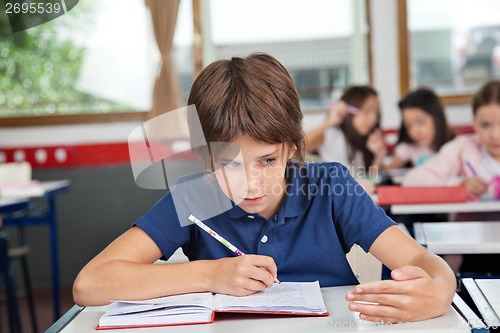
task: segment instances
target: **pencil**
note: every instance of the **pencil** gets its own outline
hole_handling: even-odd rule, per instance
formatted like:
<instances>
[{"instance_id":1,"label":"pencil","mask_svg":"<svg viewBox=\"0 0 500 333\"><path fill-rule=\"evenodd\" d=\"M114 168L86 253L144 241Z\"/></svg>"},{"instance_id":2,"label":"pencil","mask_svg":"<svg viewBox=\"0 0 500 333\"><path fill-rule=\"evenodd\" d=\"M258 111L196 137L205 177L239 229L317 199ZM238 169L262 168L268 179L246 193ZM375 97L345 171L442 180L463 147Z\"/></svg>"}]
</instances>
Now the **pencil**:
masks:
<instances>
[{"instance_id":1,"label":"pencil","mask_svg":"<svg viewBox=\"0 0 500 333\"><path fill-rule=\"evenodd\" d=\"M241 256L246 254L244 253L229 242L205 224L200 220L191 214L189 217L189 220L196 224L199 227L210 235L237 255ZM274 281L276 282L274 283L280 283L280 281L275 277Z\"/></svg>"},{"instance_id":2,"label":"pencil","mask_svg":"<svg viewBox=\"0 0 500 333\"><path fill-rule=\"evenodd\" d=\"M348 104L347 105L347 112L354 115L358 113L359 113L360 110L357 108ZM336 103L331 103L330 106L330 108L334 107Z\"/></svg>"},{"instance_id":3,"label":"pencil","mask_svg":"<svg viewBox=\"0 0 500 333\"><path fill-rule=\"evenodd\" d=\"M474 176L477 176L477 172L475 168L473 166L469 160L466 160L465 163L470 170Z\"/></svg>"},{"instance_id":4,"label":"pencil","mask_svg":"<svg viewBox=\"0 0 500 333\"><path fill-rule=\"evenodd\" d=\"M348 104L347 112L352 114L354 115L358 113L359 113L360 110L357 108L353 106L349 105Z\"/></svg>"},{"instance_id":5,"label":"pencil","mask_svg":"<svg viewBox=\"0 0 500 333\"><path fill-rule=\"evenodd\" d=\"M465 163L468 168L469 168L473 175L473 176L477 176L478 175L476 170L473 166L472 163L468 160L466 160ZM478 197L474 195L470 195L469 197L471 201L478 201L479 199Z\"/></svg>"}]
</instances>

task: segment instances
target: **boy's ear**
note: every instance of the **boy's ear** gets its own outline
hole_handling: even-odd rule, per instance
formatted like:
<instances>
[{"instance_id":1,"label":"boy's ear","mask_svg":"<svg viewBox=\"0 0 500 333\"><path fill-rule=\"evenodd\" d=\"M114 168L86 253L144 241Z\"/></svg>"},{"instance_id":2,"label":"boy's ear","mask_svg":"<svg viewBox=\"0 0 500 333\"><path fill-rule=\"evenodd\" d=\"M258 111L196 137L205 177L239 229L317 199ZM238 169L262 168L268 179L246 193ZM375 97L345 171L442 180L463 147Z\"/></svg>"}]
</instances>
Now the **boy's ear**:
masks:
<instances>
[{"instance_id":1,"label":"boy's ear","mask_svg":"<svg viewBox=\"0 0 500 333\"><path fill-rule=\"evenodd\" d=\"M288 151L287 157L287 161L291 160L292 158L295 154L297 150L297 146L294 144L293 144Z\"/></svg>"}]
</instances>

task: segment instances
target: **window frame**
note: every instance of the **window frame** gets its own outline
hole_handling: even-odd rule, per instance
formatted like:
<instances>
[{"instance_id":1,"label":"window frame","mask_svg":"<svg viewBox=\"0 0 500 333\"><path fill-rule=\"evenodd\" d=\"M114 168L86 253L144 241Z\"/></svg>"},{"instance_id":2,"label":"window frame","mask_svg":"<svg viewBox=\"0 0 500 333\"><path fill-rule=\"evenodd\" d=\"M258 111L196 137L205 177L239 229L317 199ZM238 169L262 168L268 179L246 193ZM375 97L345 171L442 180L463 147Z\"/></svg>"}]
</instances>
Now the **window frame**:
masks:
<instances>
[{"instance_id":1,"label":"window frame","mask_svg":"<svg viewBox=\"0 0 500 333\"><path fill-rule=\"evenodd\" d=\"M119 112L88 114L49 115L31 116L0 117L0 127L13 127L36 126L54 125L77 124L104 123L118 122L135 121L147 121L150 111L128 111L126 112Z\"/></svg>"},{"instance_id":2,"label":"window frame","mask_svg":"<svg viewBox=\"0 0 500 333\"><path fill-rule=\"evenodd\" d=\"M399 67L400 91L400 95L403 96L407 94L410 90L411 73L410 70L410 50L408 21L407 4L407 0L398 0L397 3L398 29ZM452 95L441 95L440 98L443 104L447 105L470 104L473 94L454 94Z\"/></svg>"}]
</instances>

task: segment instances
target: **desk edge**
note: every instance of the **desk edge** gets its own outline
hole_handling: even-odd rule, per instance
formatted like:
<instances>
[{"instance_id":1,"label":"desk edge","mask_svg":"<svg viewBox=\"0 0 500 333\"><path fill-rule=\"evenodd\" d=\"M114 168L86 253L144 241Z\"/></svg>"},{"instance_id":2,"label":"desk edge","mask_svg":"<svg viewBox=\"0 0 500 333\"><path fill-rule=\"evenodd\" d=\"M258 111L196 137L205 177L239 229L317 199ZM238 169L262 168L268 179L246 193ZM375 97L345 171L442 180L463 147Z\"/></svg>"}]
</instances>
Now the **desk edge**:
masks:
<instances>
[{"instance_id":1,"label":"desk edge","mask_svg":"<svg viewBox=\"0 0 500 333\"><path fill-rule=\"evenodd\" d=\"M71 308L52 325L44 332L49 333L55 333L60 332L75 318L76 318L85 307L81 307L77 305L75 305Z\"/></svg>"}]
</instances>

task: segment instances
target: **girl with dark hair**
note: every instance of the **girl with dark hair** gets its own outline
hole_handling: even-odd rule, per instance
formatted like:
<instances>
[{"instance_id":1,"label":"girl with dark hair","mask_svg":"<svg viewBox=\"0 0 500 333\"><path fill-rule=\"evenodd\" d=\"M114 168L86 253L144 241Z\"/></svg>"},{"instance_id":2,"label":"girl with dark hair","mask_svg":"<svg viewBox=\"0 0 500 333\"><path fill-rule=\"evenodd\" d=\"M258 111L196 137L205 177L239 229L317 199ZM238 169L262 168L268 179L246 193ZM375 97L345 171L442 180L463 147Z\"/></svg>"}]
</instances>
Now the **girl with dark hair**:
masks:
<instances>
[{"instance_id":1,"label":"girl with dark hair","mask_svg":"<svg viewBox=\"0 0 500 333\"><path fill-rule=\"evenodd\" d=\"M463 185L473 200L479 199L500 199L500 80L493 80L486 83L477 91L472 100L473 122L475 134L459 136L442 146L439 152L421 166L410 170L403 179L403 186L444 186ZM463 273L500 274L500 268L498 255L467 257L459 255L449 255L444 258L454 271ZM479 221L498 220L498 212L485 213L465 213L457 214L454 221Z\"/></svg>"},{"instance_id":2,"label":"girl with dark hair","mask_svg":"<svg viewBox=\"0 0 500 333\"><path fill-rule=\"evenodd\" d=\"M418 166L422 164L437 151L447 142L453 139L455 135L450 127L447 123L443 106L439 98L432 90L425 88L419 88L409 93L400 100L398 104L402 117L398 143L395 148L392 161L385 169L386 170L408 166Z\"/></svg>"},{"instance_id":3,"label":"girl with dark hair","mask_svg":"<svg viewBox=\"0 0 500 333\"><path fill-rule=\"evenodd\" d=\"M323 161L336 161L358 171L369 171L373 168L380 168L386 154L386 150L380 125L380 109L377 91L369 86L351 86L344 91L339 102L332 105L327 117L321 125L306 133L306 152L317 152Z\"/></svg>"},{"instance_id":4,"label":"girl with dark hair","mask_svg":"<svg viewBox=\"0 0 500 333\"><path fill-rule=\"evenodd\" d=\"M495 191L493 179L500 176L500 81L496 80L485 83L474 96L472 103L474 135L462 135L445 144L435 156L421 166L410 171L404 178L403 185L414 186L464 185L469 195L493 198Z\"/></svg>"}]
</instances>

